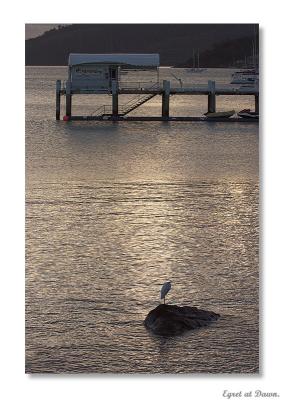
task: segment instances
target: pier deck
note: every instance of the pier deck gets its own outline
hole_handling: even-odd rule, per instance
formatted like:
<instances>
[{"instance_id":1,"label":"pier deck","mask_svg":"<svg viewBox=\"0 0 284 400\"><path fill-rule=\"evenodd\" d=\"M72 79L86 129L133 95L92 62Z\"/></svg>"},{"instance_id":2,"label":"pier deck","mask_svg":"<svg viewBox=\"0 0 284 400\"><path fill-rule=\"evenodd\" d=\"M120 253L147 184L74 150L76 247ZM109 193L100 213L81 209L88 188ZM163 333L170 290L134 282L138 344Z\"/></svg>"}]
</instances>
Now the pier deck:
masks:
<instances>
[{"instance_id":1,"label":"pier deck","mask_svg":"<svg viewBox=\"0 0 284 400\"><path fill-rule=\"evenodd\" d=\"M231 87L228 85L224 85L220 86L215 86L215 95L258 95L259 93L258 87ZM184 88L176 87L171 87L169 95L208 95L212 92L208 87L208 85L193 85L195 86L182 87ZM164 90L162 86L157 87L153 88L148 87L132 87L122 86L117 88L117 93L123 95L123 94L127 95L150 94L162 95ZM81 89L77 88L72 90L72 94L112 94L111 88L109 91L93 89L92 88L86 89ZM60 95L66 95L66 89L64 86L60 91Z\"/></svg>"},{"instance_id":2,"label":"pier deck","mask_svg":"<svg viewBox=\"0 0 284 400\"><path fill-rule=\"evenodd\" d=\"M208 84L192 85L183 82L180 86L174 86L172 82L164 80L161 84L161 82L112 82L112 87L108 89L100 90L90 87L79 88L77 87L72 87L72 83L68 81L61 86L61 81L57 81L56 90L56 119L60 120L60 96L66 96L66 113L65 120L108 121L182 121L249 122L257 122L257 119L249 118L212 118L188 116L184 116L174 117L170 116L170 97L174 95L201 96L203 95L208 97L208 113L216 113L216 96L254 96L255 102L255 112L259 113L259 91L258 86L248 86L234 87L230 85L220 85L215 83L215 81L208 81ZM72 99L72 95L92 94L96 95L107 94L112 96L112 105L99 106L90 116L75 116L71 114ZM128 116L129 113L157 95L162 96L162 112L160 117L150 116ZM118 100L121 95L132 95L136 96L127 103L121 105Z\"/></svg>"},{"instance_id":3,"label":"pier deck","mask_svg":"<svg viewBox=\"0 0 284 400\"><path fill-rule=\"evenodd\" d=\"M76 115L78 116L72 116L69 120L76 121L135 121L156 121L171 122L171 121L175 122L180 121L189 122L210 122L208 123L216 122L214 123L221 122L227 122L232 123L230 122L243 123L258 123L258 119L248 118L233 117L229 118L210 118L194 116L180 116L172 117L150 116L119 116L115 117L111 116L82 116Z\"/></svg>"}]
</instances>

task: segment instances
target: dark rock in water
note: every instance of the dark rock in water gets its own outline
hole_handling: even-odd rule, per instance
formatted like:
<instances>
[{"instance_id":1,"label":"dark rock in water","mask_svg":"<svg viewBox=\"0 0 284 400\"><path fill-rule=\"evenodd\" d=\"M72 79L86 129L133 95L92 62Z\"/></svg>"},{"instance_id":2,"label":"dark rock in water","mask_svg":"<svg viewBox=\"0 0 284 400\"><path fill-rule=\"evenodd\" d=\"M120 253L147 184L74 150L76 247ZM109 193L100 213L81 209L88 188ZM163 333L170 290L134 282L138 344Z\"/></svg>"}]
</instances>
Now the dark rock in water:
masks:
<instances>
[{"instance_id":1,"label":"dark rock in water","mask_svg":"<svg viewBox=\"0 0 284 400\"><path fill-rule=\"evenodd\" d=\"M212 321L216 320L221 316L213 312L200 309L188 306L180 307L175 305L161 304L148 313L144 322L145 326L157 335L168 336L183 334L184 331L206 326Z\"/></svg>"}]
</instances>

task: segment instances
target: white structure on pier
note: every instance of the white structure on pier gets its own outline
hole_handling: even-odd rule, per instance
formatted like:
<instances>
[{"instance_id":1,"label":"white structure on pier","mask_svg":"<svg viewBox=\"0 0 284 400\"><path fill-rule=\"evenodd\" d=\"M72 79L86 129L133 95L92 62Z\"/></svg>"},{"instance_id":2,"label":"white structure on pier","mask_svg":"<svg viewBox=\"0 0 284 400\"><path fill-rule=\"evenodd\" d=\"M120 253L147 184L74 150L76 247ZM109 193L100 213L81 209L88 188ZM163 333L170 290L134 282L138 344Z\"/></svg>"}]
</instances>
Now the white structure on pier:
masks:
<instances>
[{"instance_id":1,"label":"white structure on pier","mask_svg":"<svg viewBox=\"0 0 284 400\"><path fill-rule=\"evenodd\" d=\"M70 83L70 89L73 90L79 89L84 90L97 90L101 92L109 92L112 88L113 83L119 83L122 74L139 70L139 72L153 70L156 82L159 80L159 66L160 62L159 58L159 54L76 54L72 53L69 55L68 68L68 80Z\"/></svg>"}]
</instances>

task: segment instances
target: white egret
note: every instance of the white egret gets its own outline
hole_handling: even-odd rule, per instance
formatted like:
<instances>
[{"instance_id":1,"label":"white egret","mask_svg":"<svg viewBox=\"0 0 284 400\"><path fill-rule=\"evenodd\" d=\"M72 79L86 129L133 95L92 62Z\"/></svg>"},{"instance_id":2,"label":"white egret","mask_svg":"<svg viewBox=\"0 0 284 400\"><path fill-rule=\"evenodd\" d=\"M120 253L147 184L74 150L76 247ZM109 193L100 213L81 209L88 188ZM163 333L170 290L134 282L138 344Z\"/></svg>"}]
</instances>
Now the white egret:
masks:
<instances>
[{"instance_id":1,"label":"white egret","mask_svg":"<svg viewBox=\"0 0 284 400\"><path fill-rule=\"evenodd\" d=\"M166 294L170 291L171 287L171 281L168 281L164 283L161 289L161 299L164 299L164 303L165 305L165 300Z\"/></svg>"}]
</instances>

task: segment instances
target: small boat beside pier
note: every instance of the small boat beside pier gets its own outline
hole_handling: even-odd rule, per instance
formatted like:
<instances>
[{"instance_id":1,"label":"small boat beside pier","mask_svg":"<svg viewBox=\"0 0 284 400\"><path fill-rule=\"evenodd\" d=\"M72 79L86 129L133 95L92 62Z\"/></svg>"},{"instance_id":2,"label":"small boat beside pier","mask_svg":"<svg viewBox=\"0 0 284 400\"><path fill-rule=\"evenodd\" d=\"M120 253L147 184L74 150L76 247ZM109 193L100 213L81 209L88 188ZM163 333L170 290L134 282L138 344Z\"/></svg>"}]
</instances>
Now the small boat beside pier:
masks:
<instances>
[{"instance_id":1,"label":"small boat beside pier","mask_svg":"<svg viewBox=\"0 0 284 400\"><path fill-rule=\"evenodd\" d=\"M220 118L228 118L232 117L235 113L235 110L233 110L229 111L213 112L208 112L204 114L207 118L215 118L213 119Z\"/></svg>"},{"instance_id":2,"label":"small boat beside pier","mask_svg":"<svg viewBox=\"0 0 284 400\"><path fill-rule=\"evenodd\" d=\"M259 120L259 113L251 111L250 109L245 109L241 111L240 110L237 115L242 118L255 119Z\"/></svg>"}]
</instances>

